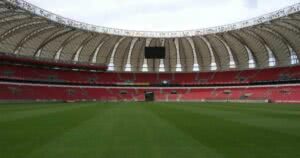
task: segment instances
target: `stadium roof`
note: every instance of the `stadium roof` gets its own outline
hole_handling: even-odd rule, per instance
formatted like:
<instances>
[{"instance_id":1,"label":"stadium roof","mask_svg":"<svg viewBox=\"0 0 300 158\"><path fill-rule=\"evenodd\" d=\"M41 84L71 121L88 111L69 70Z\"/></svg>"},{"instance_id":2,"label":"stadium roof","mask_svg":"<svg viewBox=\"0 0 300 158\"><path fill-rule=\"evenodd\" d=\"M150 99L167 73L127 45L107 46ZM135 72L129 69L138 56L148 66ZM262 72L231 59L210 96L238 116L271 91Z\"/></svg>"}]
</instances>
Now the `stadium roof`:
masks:
<instances>
[{"instance_id":1,"label":"stadium roof","mask_svg":"<svg viewBox=\"0 0 300 158\"><path fill-rule=\"evenodd\" d=\"M22 0L0 0L0 52L13 54L23 56L53 60L93 63L106 63L111 71L163 71L167 72L190 71L203 71L237 69L260 68L264 68L272 66L287 66L297 63L300 55L300 36L299 32L300 26L300 3L263 16L233 24L203 29L185 31L165 32L137 31L108 28L91 25L75 21L59 16L35 6ZM166 47L166 59L153 61L144 59L144 46L162 46Z\"/></svg>"}]
</instances>

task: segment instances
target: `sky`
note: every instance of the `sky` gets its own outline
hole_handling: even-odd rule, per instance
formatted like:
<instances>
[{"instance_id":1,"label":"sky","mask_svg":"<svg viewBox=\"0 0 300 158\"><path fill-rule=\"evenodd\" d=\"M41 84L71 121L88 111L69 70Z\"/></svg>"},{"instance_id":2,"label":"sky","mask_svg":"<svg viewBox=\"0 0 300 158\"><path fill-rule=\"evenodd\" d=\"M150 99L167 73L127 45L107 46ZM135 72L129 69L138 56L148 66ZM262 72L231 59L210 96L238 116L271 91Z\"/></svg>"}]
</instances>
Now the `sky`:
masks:
<instances>
[{"instance_id":1,"label":"sky","mask_svg":"<svg viewBox=\"0 0 300 158\"><path fill-rule=\"evenodd\" d=\"M26 0L29 2L49 11L68 18L79 21L100 26L132 30L151 31L174 31L198 29L228 24L256 17L300 2L300 0Z\"/></svg>"}]
</instances>

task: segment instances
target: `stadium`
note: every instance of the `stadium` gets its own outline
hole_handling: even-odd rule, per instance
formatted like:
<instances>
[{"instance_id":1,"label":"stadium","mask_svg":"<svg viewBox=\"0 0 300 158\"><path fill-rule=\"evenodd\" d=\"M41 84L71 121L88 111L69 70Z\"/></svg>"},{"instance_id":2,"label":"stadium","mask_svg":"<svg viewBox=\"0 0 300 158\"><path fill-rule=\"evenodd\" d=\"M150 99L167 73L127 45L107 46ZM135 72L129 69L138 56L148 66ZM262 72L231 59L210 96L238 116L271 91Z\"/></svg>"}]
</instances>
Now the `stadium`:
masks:
<instances>
[{"instance_id":1,"label":"stadium","mask_svg":"<svg viewBox=\"0 0 300 158\"><path fill-rule=\"evenodd\" d=\"M138 31L97 26L69 19L41 8L23 0L0 0L0 153L0 157L7 158L34 157L74 157L79 158L105 157L174 158L191 157L215 158L224 157L232 158L247 157L251 158L282 157L300 157L300 64L300 3L251 19L231 24L201 29L181 31Z\"/></svg>"}]
</instances>

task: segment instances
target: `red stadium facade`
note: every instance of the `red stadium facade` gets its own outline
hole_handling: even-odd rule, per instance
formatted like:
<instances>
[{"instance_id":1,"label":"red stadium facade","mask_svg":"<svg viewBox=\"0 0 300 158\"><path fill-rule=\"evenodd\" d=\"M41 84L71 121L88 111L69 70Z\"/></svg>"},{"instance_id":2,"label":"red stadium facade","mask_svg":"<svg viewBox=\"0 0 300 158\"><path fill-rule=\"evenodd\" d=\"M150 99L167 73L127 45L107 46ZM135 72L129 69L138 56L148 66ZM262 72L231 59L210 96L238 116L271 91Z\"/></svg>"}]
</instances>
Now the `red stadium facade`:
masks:
<instances>
[{"instance_id":1,"label":"red stadium facade","mask_svg":"<svg viewBox=\"0 0 300 158\"><path fill-rule=\"evenodd\" d=\"M0 69L0 100L5 101L145 101L145 94L150 92L154 94L156 101L229 101L246 102L257 101L283 103L300 103L300 84L296 81L300 81L300 66L238 71L210 72L186 73L126 73L104 72L86 69L76 70L67 66L59 66L65 64L61 63L51 68L51 65L45 66L36 62L28 62L20 64L19 60L6 60L6 62L1 64Z\"/></svg>"},{"instance_id":2,"label":"red stadium facade","mask_svg":"<svg viewBox=\"0 0 300 158\"><path fill-rule=\"evenodd\" d=\"M277 86L252 86L224 87L215 87L213 88L209 87L197 88L193 87L185 88L171 88L153 87L149 88L141 87L109 87L87 86L65 86L59 85L37 84L3 82L2 82L0 84L0 99L3 101L145 101L145 93L149 92L153 92L155 96L155 101L160 101L165 102L169 101L173 102L186 101L214 101L251 102L263 102L286 103L300 103L300 99L299 95L300 89L300 85L289 85L289 84Z\"/></svg>"},{"instance_id":3,"label":"red stadium facade","mask_svg":"<svg viewBox=\"0 0 300 158\"><path fill-rule=\"evenodd\" d=\"M300 55L300 3L266 15L238 23L210 28L186 31L162 32L133 31L95 26L75 21L59 16L35 6L23 0L1 0L0 6L0 101L146 101L148 93L153 95L153 101L216 101L300 103L300 67L299 63ZM157 59L146 59L144 49L148 47L163 47L165 58Z\"/></svg>"}]
</instances>

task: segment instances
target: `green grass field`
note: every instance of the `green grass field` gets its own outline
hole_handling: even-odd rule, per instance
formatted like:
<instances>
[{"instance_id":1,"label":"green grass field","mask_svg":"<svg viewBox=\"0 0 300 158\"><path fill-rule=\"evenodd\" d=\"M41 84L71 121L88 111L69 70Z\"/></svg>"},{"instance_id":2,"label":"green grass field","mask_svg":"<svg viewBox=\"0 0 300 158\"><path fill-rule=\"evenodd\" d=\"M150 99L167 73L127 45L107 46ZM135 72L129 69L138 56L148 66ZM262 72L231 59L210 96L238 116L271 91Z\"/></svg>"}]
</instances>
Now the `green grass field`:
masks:
<instances>
[{"instance_id":1,"label":"green grass field","mask_svg":"<svg viewBox=\"0 0 300 158\"><path fill-rule=\"evenodd\" d=\"M137 103L52 103L0 104L0 158L300 158L300 105L245 104L207 103Z\"/></svg>"}]
</instances>

